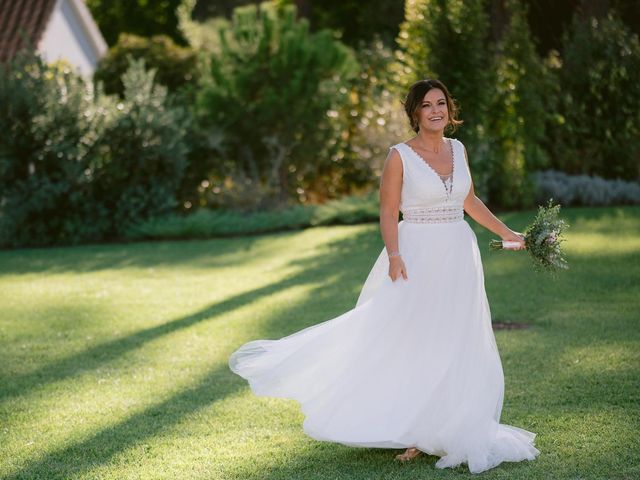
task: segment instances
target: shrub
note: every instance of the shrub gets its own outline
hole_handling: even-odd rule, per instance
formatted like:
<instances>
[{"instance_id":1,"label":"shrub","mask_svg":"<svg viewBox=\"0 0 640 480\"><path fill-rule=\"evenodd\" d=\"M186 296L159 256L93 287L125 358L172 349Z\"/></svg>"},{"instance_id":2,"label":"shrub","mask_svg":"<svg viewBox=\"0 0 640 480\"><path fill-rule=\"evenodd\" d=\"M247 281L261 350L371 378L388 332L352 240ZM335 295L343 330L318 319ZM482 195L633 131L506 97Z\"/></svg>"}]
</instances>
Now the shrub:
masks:
<instances>
[{"instance_id":1,"label":"shrub","mask_svg":"<svg viewBox=\"0 0 640 480\"><path fill-rule=\"evenodd\" d=\"M379 215L379 205L377 192L365 195L346 197L319 205L298 205L267 211L244 213L239 211L202 209L196 212L185 215L172 214L143 221L130 226L125 236L131 240L149 239L203 238L253 234L298 229L313 226L343 224L353 224L378 221Z\"/></svg>"},{"instance_id":2,"label":"shrub","mask_svg":"<svg viewBox=\"0 0 640 480\"><path fill-rule=\"evenodd\" d=\"M412 83L424 78L436 78L442 81L460 104L460 118L465 122L456 133L456 137L466 144L476 192L479 197L487 199L491 157L486 140L485 120L492 92L491 83L491 60L488 35L489 23L484 0L406 0L405 21L401 24L398 42L400 48L397 54L398 64L395 68L395 78L400 94L404 95Z\"/></svg>"},{"instance_id":3,"label":"shrub","mask_svg":"<svg viewBox=\"0 0 640 480\"><path fill-rule=\"evenodd\" d=\"M129 67L129 58L144 59L146 67L156 70L156 82L166 86L170 92L174 92L191 82L195 83L197 76L197 57L194 51L187 47L176 45L171 38L165 35L158 35L148 38L124 33L119 36L117 44L110 48L105 57L102 58L94 75L94 80L103 82L105 93L123 95L124 91L122 77Z\"/></svg>"},{"instance_id":4,"label":"shrub","mask_svg":"<svg viewBox=\"0 0 640 480\"><path fill-rule=\"evenodd\" d=\"M345 78L355 74L357 65L351 51L333 38L331 32L324 30L310 34L307 19L296 20L296 11L293 5L278 7L264 1L259 7L252 5L236 8L231 22L221 21L216 24L218 41L210 45L209 69L202 81L196 104L199 121L210 148L210 158L195 160L191 167L204 173L208 189L222 191L233 188L249 191L255 206L276 205L298 200L332 162L335 151L335 132L329 112L343 102L347 91L341 87ZM234 176L246 179L251 183L238 185L232 182Z\"/></svg>"},{"instance_id":5,"label":"shrub","mask_svg":"<svg viewBox=\"0 0 640 480\"><path fill-rule=\"evenodd\" d=\"M71 243L82 240L94 240L100 238L106 229L105 212L91 201L91 173L95 156L104 128L107 104L101 95L93 91L92 86L69 70L58 67L49 67L31 52L20 54L12 63L0 67L0 246L41 245L52 243Z\"/></svg>"},{"instance_id":6,"label":"shrub","mask_svg":"<svg viewBox=\"0 0 640 480\"><path fill-rule=\"evenodd\" d=\"M159 34L169 35L173 40L183 44L184 40L178 28L178 20L176 11L184 0L164 0L160 1L140 0L87 0L86 3L108 44L113 46L121 32L128 32L146 37Z\"/></svg>"},{"instance_id":7,"label":"shrub","mask_svg":"<svg viewBox=\"0 0 640 480\"><path fill-rule=\"evenodd\" d=\"M359 75L347 80L342 88L347 92L344 103L336 107L331 111L334 121L330 123L333 128L336 151L332 157L332 161L326 170L326 175L319 175L308 196L313 202L342 195L353 195L377 188L379 176L390 145L396 144L399 138L408 135L411 131L400 100L390 86L394 81L390 66L393 61L393 53L378 37L370 42L360 42L356 51L357 60L360 66Z\"/></svg>"},{"instance_id":8,"label":"shrub","mask_svg":"<svg viewBox=\"0 0 640 480\"><path fill-rule=\"evenodd\" d=\"M185 170L187 149L184 140L188 124L185 110L178 107L167 107L167 88L153 83L155 71L146 71L143 60L131 61L131 66L123 76L124 100L117 103L103 136L99 153L99 166L94 176L94 189L96 201L110 212L112 234L118 235L127 228L130 223L152 216L165 213L177 205L175 195Z\"/></svg>"},{"instance_id":9,"label":"shrub","mask_svg":"<svg viewBox=\"0 0 640 480\"><path fill-rule=\"evenodd\" d=\"M182 109L166 105L166 88L153 85L153 72L145 72L142 62L134 63L125 76L125 98L122 102L104 95L71 71L45 64L33 53L20 56L8 66L0 67L0 246L22 246L76 243L106 239L117 235L130 224L154 215L164 214L175 205L175 191L185 165L184 127L186 123Z\"/></svg>"},{"instance_id":10,"label":"shrub","mask_svg":"<svg viewBox=\"0 0 640 480\"><path fill-rule=\"evenodd\" d=\"M553 198L565 206L606 206L630 204L640 204L640 184L636 182L630 182L619 179L607 180L597 176L579 175L570 175L556 170L537 171L533 175L536 186L536 203L544 203L549 198Z\"/></svg>"}]
</instances>

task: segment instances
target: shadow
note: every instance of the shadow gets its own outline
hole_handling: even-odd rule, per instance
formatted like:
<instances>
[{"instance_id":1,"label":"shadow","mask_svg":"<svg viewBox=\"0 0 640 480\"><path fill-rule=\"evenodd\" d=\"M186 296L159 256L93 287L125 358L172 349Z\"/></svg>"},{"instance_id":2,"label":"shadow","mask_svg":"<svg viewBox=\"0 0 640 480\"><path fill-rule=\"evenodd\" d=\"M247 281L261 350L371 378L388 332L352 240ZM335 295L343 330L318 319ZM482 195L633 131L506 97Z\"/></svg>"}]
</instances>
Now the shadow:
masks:
<instances>
[{"instance_id":1,"label":"shadow","mask_svg":"<svg viewBox=\"0 0 640 480\"><path fill-rule=\"evenodd\" d=\"M187 266L204 269L242 264L251 260L261 253L260 248L275 237L285 237L296 233L287 233L248 237L199 240L190 240L155 242L145 242L125 244L95 244L77 246L42 248L34 248L0 251L0 274L61 273L82 273L125 268L141 268L180 267Z\"/></svg>"},{"instance_id":2,"label":"shadow","mask_svg":"<svg viewBox=\"0 0 640 480\"><path fill-rule=\"evenodd\" d=\"M393 449L349 447L333 443L312 441L313 443L303 444L295 455L286 458L286 463L274 464L271 458L254 458L254 463L244 468L236 466L223 477L228 479L261 480L302 479L306 480L347 478L397 480L427 478L443 479L460 478L477 478L477 474L470 473L467 465L463 464L453 468L441 469L435 466L440 457L423 453L409 462L401 463L394 458L405 449ZM520 478L543 469L535 462L521 461L523 462L503 462L496 468L483 472L484 478L497 474L501 478ZM544 478L541 476L525 478Z\"/></svg>"},{"instance_id":3,"label":"shadow","mask_svg":"<svg viewBox=\"0 0 640 480\"><path fill-rule=\"evenodd\" d=\"M594 374L571 370L561 360L569 348L609 342L638 341L637 329L604 330L601 338L575 327L579 319L564 323L562 319L575 314L576 306L590 305L605 312L616 294L631 295L627 281L621 279L621 272L637 272L638 254L611 255L611 260L626 270L599 271L586 257L575 263L572 271L553 284L534 284L527 268L522 267L515 277L527 288L517 290L530 292L529 296L519 296L516 300L530 310L526 319L534 327L524 332L502 332L501 335L539 335L543 342L527 341L510 345L507 356L518 359L518 379L507 378L507 395L522 403L509 387L511 380L526 382L526 409L543 408L551 414L566 409L580 408L597 410L614 405L636 412L628 392L638 392L637 369L602 372ZM281 281L251 290L215 303L199 311L100 345L45 366L37 371L10 381L1 394L15 396L25 394L34 388L88 371L162 336L202 322L217 319L239 307L293 287L312 285L310 291L303 301L269 314L246 341L261 338L278 338L341 313L353 307L359 290L382 246L376 224L346 238L327 243L312 256L291 261L285 268L298 270ZM214 367L200 383L96 433L84 440L73 442L26 464L8 478L73 478L108 462L117 454L175 425L191 413L247 388L246 382L232 373L225 364ZM395 464L392 460L397 450L353 448L311 441L309 450L287 458L287 465L274 465L261 458L265 469L259 474L247 473L246 479L306 478L335 478L336 474L388 479L430 475L440 479L468 473L466 466L442 471L434 467L437 457L424 455L411 465ZM178 265L194 263L211 255L211 244L219 241L204 241L194 250L183 250L168 262ZM500 465L500 475L532 475L540 466L535 462L507 463ZM501 277L485 254L488 249L480 247L492 273L486 284L499 288L499 281L513 280L513 275ZM120 259L128 265L144 265L157 255L148 256L141 250L142 259ZM116 268L113 264L92 263L87 259L89 269ZM241 241L240 245L226 245L229 255L247 247ZM509 312L514 298L506 298L501 309ZM245 467L241 463L233 466L235 475ZM546 425L541 425L537 430L544 437ZM602 289L603 285L616 285L613 290ZM63 267L75 271L71 263ZM247 244L252 248L256 238Z\"/></svg>"},{"instance_id":4,"label":"shadow","mask_svg":"<svg viewBox=\"0 0 640 480\"><path fill-rule=\"evenodd\" d=\"M243 293L213 304L197 312L148 328L136 332L127 336L96 345L88 349L46 365L32 372L7 379L6 383L0 391L0 402L8 397L13 397L28 394L32 389L41 388L49 384L76 376L91 370L97 369L106 363L143 346L147 343L174 332L187 328L204 321L211 321L233 310L256 300L263 296L272 294L291 285L290 281L267 286Z\"/></svg>"},{"instance_id":5,"label":"shadow","mask_svg":"<svg viewBox=\"0 0 640 480\"><path fill-rule=\"evenodd\" d=\"M4 390L10 387L12 381L21 377L28 367L33 365L32 361L42 362L42 350L47 349L49 343L65 342L70 338L86 330L93 319L100 321L105 318L107 310L100 304L79 301L72 305L65 304L51 305L44 309L35 309L26 301L24 306L14 305L10 306L2 305L0 309L0 402L3 397ZM44 325L47 330L34 332L34 325ZM38 348L37 353L32 352L32 347Z\"/></svg>"},{"instance_id":6,"label":"shadow","mask_svg":"<svg viewBox=\"0 0 640 480\"><path fill-rule=\"evenodd\" d=\"M372 258L368 251L377 243L368 232L362 232L350 238L328 243L316 256L291 262L288 266L296 267L299 272L282 281L245 292L215 303L194 313L134 333L111 341L102 343L78 353L48 364L32 372L7 378L0 390L0 401L10 397L15 397L27 394L32 390L94 370L119 357L161 337L192 326L201 322L222 319L224 315L236 309L287 289L311 283L319 283L318 294L309 300L310 305L303 307L298 311L319 311L318 306L326 307L326 300L347 294L343 305L336 301L335 308L340 309L352 294L357 291L355 287L366 275L365 268L346 271L342 268L345 256L357 257L358 261ZM279 327L292 326L284 312L280 320L275 324L285 323ZM317 280L323 277L331 276L333 286ZM280 327L265 333L272 335L282 334ZM360 254L354 253L356 246L360 247ZM312 323L318 323L316 318Z\"/></svg>"},{"instance_id":7,"label":"shadow","mask_svg":"<svg viewBox=\"0 0 640 480\"><path fill-rule=\"evenodd\" d=\"M334 307L339 310L356 304L352 294L362 282L370 265L363 265L361 269L344 269L345 257L359 257L371 263L371 251L377 251L379 240L367 230L347 238L328 243L313 257L293 261L290 265L298 267L299 272L280 282L247 292L210 306L198 312L111 342L105 343L47 366L37 372L23 377L7 391L13 395L24 394L35 387L94 369L106 362L163 335L224 314L238 307L285 289L303 284L316 284L314 288L305 300L289 309L275 312L252 333L252 338L264 338L269 335L282 336L306 323L319 323L320 319L311 317L311 313L321 309L326 313L326 298L341 298ZM103 429L84 440L72 442L35 460L28 462L5 479L36 478L73 478L108 462L116 455L177 423L196 410L208 406L248 387L243 379L232 373L225 362L214 367L200 383L109 427ZM294 322L282 320L294 316L298 319ZM353 253L358 247L361 253ZM330 283L322 278L331 278Z\"/></svg>"},{"instance_id":8,"label":"shadow","mask_svg":"<svg viewBox=\"0 0 640 480\"><path fill-rule=\"evenodd\" d=\"M219 401L241 389L241 384L221 381L221 377L227 376L227 365L222 365L212 370L198 385L180 392L165 400L143 410L116 424L105 428L84 440L72 442L30 463L4 478L8 479L45 478L75 478L83 473L106 463L116 455L152 436L159 434L170 426L177 423L193 412Z\"/></svg>"}]
</instances>

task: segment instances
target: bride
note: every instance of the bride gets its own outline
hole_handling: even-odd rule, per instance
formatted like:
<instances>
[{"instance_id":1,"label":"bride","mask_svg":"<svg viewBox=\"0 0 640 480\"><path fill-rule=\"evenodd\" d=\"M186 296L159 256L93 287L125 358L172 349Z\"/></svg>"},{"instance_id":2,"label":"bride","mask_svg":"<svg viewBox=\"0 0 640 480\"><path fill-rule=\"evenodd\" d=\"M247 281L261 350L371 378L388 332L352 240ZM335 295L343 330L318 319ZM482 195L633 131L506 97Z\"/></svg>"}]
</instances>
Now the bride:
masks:
<instances>
[{"instance_id":1,"label":"bride","mask_svg":"<svg viewBox=\"0 0 640 480\"><path fill-rule=\"evenodd\" d=\"M230 369L247 380L255 395L297 399L305 416L303 429L311 438L355 447L407 449L395 458L406 462L423 452L440 457L436 468L454 467L466 462L471 473L479 473L507 461L533 460L540 452L534 445L535 434L524 429L500 423L504 391L502 364L491 325L491 314L485 290L482 262L475 234L464 218L464 213L502 239L519 243L515 250L524 250L524 237L498 220L474 193L466 149L459 139L444 137L445 128L454 130L462 122L456 118L457 106L443 83L432 78L413 83L403 103L415 137L390 147L380 182L380 230L385 245L369 273L353 310L277 340L254 340L239 347L229 358Z\"/></svg>"}]
</instances>

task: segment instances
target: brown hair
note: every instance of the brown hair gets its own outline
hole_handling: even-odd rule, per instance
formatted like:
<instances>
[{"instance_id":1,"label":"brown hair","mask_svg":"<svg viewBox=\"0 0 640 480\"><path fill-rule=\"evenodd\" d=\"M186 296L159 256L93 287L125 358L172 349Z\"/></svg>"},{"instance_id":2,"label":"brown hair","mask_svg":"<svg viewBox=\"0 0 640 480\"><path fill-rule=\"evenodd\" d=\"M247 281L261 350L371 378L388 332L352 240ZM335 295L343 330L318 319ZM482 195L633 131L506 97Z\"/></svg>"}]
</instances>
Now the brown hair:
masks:
<instances>
[{"instance_id":1,"label":"brown hair","mask_svg":"<svg viewBox=\"0 0 640 480\"><path fill-rule=\"evenodd\" d=\"M424 97L428 91L434 88L438 88L444 93L447 105L449 119L445 129L450 128L453 133L464 121L457 119L458 110L458 106L446 87L442 82L436 79L424 79L416 82L411 86L404 102L401 102L404 106L405 111L409 119L412 129L418 134L419 126L416 113L422 102Z\"/></svg>"}]
</instances>

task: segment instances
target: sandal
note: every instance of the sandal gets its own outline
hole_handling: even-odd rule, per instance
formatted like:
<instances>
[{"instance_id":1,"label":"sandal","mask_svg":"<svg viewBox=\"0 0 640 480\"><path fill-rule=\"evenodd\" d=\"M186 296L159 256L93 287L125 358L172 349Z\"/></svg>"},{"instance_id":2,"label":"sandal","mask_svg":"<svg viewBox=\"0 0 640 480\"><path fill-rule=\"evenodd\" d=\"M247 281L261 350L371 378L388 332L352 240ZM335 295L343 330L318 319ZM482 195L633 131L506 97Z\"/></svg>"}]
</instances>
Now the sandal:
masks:
<instances>
[{"instance_id":1,"label":"sandal","mask_svg":"<svg viewBox=\"0 0 640 480\"><path fill-rule=\"evenodd\" d=\"M420 450L414 447L410 448L408 448L404 453L396 455L395 459L405 462L410 460L418 456L421 452Z\"/></svg>"}]
</instances>

